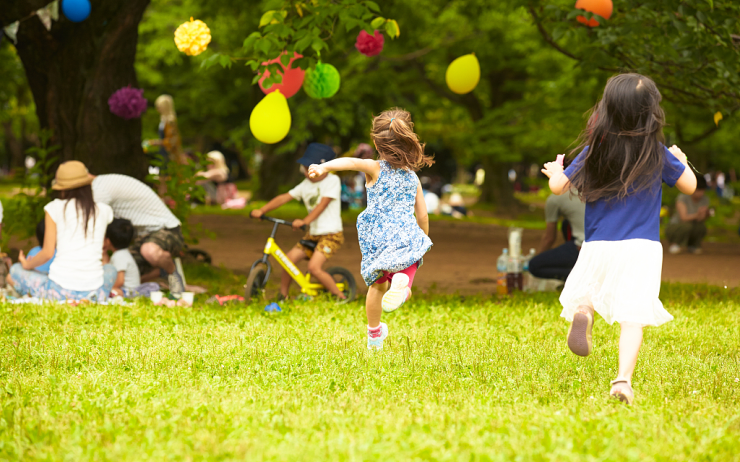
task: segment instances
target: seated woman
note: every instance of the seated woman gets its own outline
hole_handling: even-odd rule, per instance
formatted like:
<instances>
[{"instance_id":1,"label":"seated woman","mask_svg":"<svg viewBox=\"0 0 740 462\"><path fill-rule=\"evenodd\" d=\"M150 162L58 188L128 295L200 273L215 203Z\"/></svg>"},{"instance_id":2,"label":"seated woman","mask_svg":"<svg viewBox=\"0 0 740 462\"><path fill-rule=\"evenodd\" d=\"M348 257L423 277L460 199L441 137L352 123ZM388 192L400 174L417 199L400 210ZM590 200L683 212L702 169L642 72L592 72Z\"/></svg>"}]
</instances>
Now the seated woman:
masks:
<instances>
[{"instance_id":1,"label":"seated woman","mask_svg":"<svg viewBox=\"0 0 740 462\"><path fill-rule=\"evenodd\" d=\"M702 253L701 244L707 232L707 228L705 222L709 216L709 199L705 194L708 186L706 180L698 174L696 190L692 195L679 194L676 203L676 213L672 218L671 223L666 227L665 234L670 246L668 251L672 254L679 254L683 247L687 247L689 253L698 254Z\"/></svg>"},{"instance_id":2,"label":"seated woman","mask_svg":"<svg viewBox=\"0 0 740 462\"><path fill-rule=\"evenodd\" d=\"M52 189L60 192L60 197L45 206L45 232L43 246L39 253L27 259L21 251L18 262L12 266L7 281L22 295L53 300L77 300L106 301L118 273L112 265L102 265L103 242L108 224L113 220L113 211L108 205L94 202L91 186L92 180L84 164L78 161L68 161L59 166ZM48 275L33 270L53 258Z\"/></svg>"},{"instance_id":3,"label":"seated woman","mask_svg":"<svg viewBox=\"0 0 740 462\"><path fill-rule=\"evenodd\" d=\"M236 195L236 187L231 183L227 183L229 176L229 171L222 153L218 151L212 151L207 154L208 162L207 170L198 172L197 175L206 179L196 182L203 186L207 193L206 200L206 204L222 204Z\"/></svg>"}]
</instances>

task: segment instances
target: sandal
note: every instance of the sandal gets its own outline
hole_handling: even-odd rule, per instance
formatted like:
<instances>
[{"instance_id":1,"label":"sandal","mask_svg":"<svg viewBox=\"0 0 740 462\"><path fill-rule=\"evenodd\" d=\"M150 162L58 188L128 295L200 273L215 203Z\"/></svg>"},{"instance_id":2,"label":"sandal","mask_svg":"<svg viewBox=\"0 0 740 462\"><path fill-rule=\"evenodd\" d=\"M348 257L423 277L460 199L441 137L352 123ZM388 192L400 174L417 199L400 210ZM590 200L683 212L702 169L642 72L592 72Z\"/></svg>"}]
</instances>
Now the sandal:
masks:
<instances>
[{"instance_id":1,"label":"sandal","mask_svg":"<svg viewBox=\"0 0 740 462\"><path fill-rule=\"evenodd\" d=\"M625 379L617 379L611 381L612 389L610 392L610 396L628 405L632 405L634 400L634 393L629 380ZM618 387L615 391L615 385L619 384L624 384L624 386Z\"/></svg>"},{"instance_id":2,"label":"sandal","mask_svg":"<svg viewBox=\"0 0 740 462\"><path fill-rule=\"evenodd\" d=\"M588 307L590 312L577 311L573 317L573 320L568 331L567 340L568 347L574 354L585 357L589 355L592 351L592 330L594 318L593 317L593 311Z\"/></svg>"}]
</instances>

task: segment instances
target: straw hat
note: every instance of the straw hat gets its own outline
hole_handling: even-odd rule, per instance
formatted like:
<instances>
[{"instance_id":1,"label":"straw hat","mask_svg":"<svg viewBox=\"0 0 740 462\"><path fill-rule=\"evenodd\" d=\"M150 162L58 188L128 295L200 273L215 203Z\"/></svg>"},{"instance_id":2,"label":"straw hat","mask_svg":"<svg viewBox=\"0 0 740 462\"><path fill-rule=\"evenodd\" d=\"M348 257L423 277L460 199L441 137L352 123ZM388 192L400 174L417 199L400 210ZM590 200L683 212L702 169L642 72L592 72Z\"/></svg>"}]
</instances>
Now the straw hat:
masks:
<instances>
[{"instance_id":1,"label":"straw hat","mask_svg":"<svg viewBox=\"0 0 740 462\"><path fill-rule=\"evenodd\" d=\"M90 175L86 167L82 162L73 160L62 163L57 170L55 179L52 185L52 189L57 190L68 190L92 184L93 179Z\"/></svg>"}]
</instances>

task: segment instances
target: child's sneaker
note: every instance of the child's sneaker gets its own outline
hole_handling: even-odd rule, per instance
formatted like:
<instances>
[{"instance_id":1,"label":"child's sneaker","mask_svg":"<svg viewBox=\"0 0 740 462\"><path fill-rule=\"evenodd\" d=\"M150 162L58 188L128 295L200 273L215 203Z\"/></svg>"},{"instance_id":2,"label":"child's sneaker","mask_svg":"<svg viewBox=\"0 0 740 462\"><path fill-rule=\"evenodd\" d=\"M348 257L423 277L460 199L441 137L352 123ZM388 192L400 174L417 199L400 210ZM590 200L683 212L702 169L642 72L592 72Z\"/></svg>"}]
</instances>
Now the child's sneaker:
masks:
<instances>
[{"instance_id":1,"label":"child's sneaker","mask_svg":"<svg viewBox=\"0 0 740 462\"><path fill-rule=\"evenodd\" d=\"M369 350L381 350L383 347L383 341L387 338L388 334L388 328L386 324L381 322L378 327L372 329L368 327L367 332L367 345Z\"/></svg>"},{"instance_id":2,"label":"child's sneaker","mask_svg":"<svg viewBox=\"0 0 740 462\"><path fill-rule=\"evenodd\" d=\"M390 288L384 295L382 301L382 308L384 312L389 313L394 311L404 304L408 297L409 291L408 285L409 283L409 276L403 273L398 273L393 276Z\"/></svg>"}]
</instances>

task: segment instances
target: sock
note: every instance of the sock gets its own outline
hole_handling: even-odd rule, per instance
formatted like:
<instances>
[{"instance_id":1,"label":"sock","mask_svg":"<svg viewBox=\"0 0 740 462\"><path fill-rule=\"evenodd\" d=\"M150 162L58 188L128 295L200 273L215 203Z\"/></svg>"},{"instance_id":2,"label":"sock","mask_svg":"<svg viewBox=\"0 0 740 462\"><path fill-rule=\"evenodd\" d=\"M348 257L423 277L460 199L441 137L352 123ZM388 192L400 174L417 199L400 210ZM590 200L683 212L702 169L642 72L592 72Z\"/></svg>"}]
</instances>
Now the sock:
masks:
<instances>
[{"instance_id":1,"label":"sock","mask_svg":"<svg viewBox=\"0 0 740 462\"><path fill-rule=\"evenodd\" d=\"M382 333L381 325L380 324L376 327L372 328L369 325L367 328L367 332L369 337L372 338L376 338L381 337Z\"/></svg>"}]
</instances>

